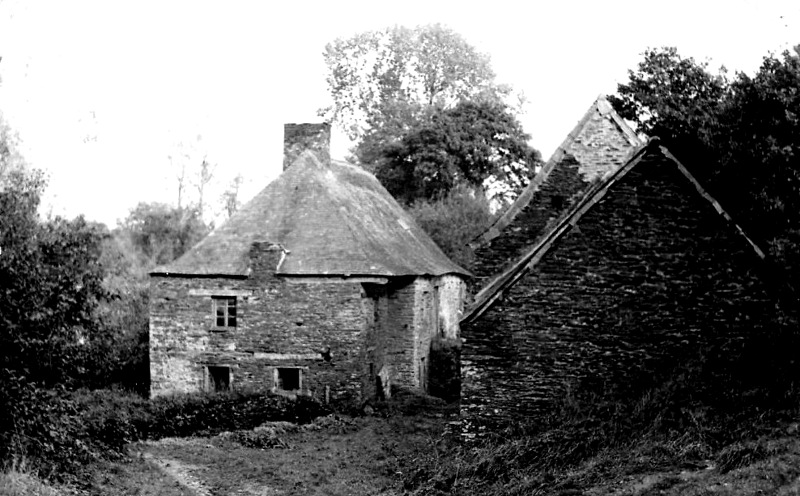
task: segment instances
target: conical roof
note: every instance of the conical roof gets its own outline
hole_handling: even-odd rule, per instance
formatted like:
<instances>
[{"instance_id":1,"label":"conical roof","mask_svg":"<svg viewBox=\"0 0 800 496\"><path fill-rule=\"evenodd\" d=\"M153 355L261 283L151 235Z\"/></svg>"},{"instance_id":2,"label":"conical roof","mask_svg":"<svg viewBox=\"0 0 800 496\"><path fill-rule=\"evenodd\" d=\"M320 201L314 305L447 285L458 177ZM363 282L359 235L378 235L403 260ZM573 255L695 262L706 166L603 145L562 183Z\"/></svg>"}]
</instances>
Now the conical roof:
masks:
<instances>
[{"instance_id":1,"label":"conical roof","mask_svg":"<svg viewBox=\"0 0 800 496\"><path fill-rule=\"evenodd\" d=\"M245 276L249 274L249 252L253 242L267 242L281 245L287 253L277 272L282 275L325 276L364 276L439 275L450 273L469 275L466 271L451 261L382 186L373 175L354 165L338 161L323 164L313 152L304 152L289 168L224 223L176 261L151 273L162 275L198 275Z\"/></svg>"}]
</instances>

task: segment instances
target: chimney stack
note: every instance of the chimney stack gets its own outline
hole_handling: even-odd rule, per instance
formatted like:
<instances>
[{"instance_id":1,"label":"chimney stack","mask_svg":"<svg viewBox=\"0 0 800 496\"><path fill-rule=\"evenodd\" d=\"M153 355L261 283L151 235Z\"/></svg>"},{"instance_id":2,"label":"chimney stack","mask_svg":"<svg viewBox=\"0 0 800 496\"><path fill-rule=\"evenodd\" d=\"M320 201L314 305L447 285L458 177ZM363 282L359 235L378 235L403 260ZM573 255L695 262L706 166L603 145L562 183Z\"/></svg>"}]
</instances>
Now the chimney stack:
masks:
<instances>
[{"instance_id":1,"label":"chimney stack","mask_svg":"<svg viewBox=\"0 0 800 496\"><path fill-rule=\"evenodd\" d=\"M326 166L330 164L330 123L303 123L301 124L284 124L284 156L283 169L284 171L293 164L302 153L307 150L312 151L320 161Z\"/></svg>"}]
</instances>

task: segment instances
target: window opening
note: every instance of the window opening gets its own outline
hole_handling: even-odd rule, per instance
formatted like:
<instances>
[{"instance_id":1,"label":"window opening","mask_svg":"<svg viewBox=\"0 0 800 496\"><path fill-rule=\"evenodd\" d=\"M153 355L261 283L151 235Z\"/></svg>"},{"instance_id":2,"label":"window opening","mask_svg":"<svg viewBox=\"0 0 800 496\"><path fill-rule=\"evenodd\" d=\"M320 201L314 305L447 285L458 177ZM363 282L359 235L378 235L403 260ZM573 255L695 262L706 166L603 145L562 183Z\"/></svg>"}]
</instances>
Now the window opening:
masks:
<instances>
[{"instance_id":1,"label":"window opening","mask_svg":"<svg viewBox=\"0 0 800 496\"><path fill-rule=\"evenodd\" d=\"M277 389L285 391L299 391L301 388L301 369L297 368L277 368Z\"/></svg>"},{"instance_id":2,"label":"window opening","mask_svg":"<svg viewBox=\"0 0 800 496\"><path fill-rule=\"evenodd\" d=\"M231 376L230 371L230 367L224 366L207 366L210 389L214 391L226 391L230 390L230 383Z\"/></svg>"},{"instance_id":3,"label":"window opening","mask_svg":"<svg viewBox=\"0 0 800 496\"><path fill-rule=\"evenodd\" d=\"M215 327L230 327L232 328L237 326L237 304L236 297L213 297L214 307Z\"/></svg>"}]
</instances>

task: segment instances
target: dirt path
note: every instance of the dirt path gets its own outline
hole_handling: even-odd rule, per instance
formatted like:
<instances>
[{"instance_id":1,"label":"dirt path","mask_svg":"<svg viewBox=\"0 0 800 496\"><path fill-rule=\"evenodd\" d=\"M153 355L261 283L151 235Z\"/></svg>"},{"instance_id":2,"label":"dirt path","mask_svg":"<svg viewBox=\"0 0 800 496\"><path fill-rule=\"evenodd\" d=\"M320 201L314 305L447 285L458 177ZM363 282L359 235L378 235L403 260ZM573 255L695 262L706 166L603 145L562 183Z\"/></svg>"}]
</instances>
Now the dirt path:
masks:
<instances>
[{"instance_id":1,"label":"dirt path","mask_svg":"<svg viewBox=\"0 0 800 496\"><path fill-rule=\"evenodd\" d=\"M418 416L385 419L373 418L324 418L308 426L295 426L285 423L269 424L253 431L227 433L209 438L166 439L134 445L132 449L197 496L216 495L393 495L402 494L402 480L403 460L420 449L429 449L440 434L443 424L440 420Z\"/></svg>"},{"instance_id":2,"label":"dirt path","mask_svg":"<svg viewBox=\"0 0 800 496\"><path fill-rule=\"evenodd\" d=\"M212 496L212 494L207 488L203 482L193 475L193 472L198 471L200 467L185 464L177 460L158 457L150 453L144 452L141 454L145 460L153 464L163 472L174 480L180 485L198 496Z\"/></svg>"}]
</instances>

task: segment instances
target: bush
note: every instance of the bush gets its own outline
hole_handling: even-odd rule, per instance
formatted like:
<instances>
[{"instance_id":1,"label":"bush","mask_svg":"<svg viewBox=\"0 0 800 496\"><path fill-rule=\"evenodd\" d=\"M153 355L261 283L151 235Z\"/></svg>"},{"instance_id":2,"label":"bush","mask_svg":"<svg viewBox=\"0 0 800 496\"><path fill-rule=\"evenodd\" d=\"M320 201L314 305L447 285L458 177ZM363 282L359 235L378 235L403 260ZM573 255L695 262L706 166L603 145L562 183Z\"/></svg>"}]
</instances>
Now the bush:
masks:
<instances>
[{"instance_id":1,"label":"bush","mask_svg":"<svg viewBox=\"0 0 800 496\"><path fill-rule=\"evenodd\" d=\"M75 391L37 389L23 380L9 380L0 395L1 404L8 407L0 409L0 461L7 463L22 457L29 461L31 468L46 477L78 483L86 479L86 469L94 461L119 457L124 453L125 445L133 441L175 436L211 435L225 431L248 430L269 421L289 421L297 423L308 423L318 416L329 412L313 400L303 397L293 400L280 396L240 392L170 396L147 400L133 394L118 390Z\"/></svg>"}]
</instances>

